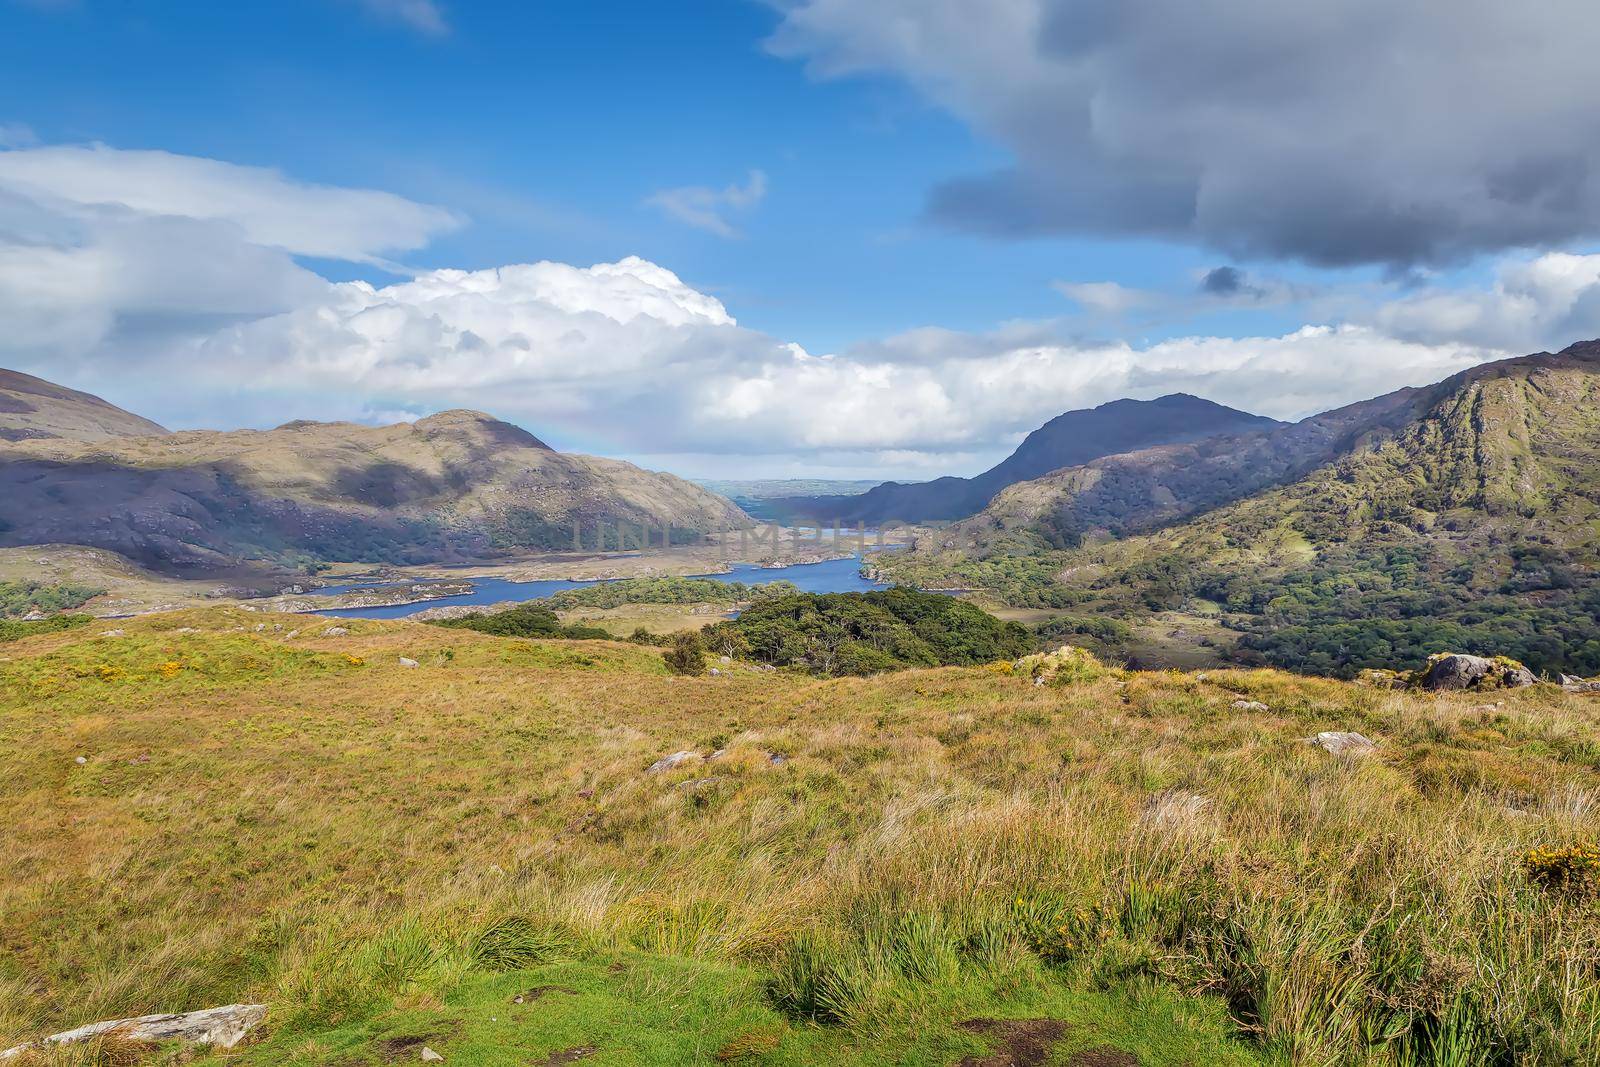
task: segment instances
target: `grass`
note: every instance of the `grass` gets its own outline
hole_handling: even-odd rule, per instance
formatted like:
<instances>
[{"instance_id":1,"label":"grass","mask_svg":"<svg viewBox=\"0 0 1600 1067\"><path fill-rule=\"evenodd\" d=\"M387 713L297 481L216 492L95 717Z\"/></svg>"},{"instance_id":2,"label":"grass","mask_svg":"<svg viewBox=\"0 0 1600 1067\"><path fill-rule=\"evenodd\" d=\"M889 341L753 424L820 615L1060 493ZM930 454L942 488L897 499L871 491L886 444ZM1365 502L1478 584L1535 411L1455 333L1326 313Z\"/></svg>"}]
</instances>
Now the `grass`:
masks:
<instances>
[{"instance_id":1,"label":"grass","mask_svg":"<svg viewBox=\"0 0 1600 1067\"><path fill-rule=\"evenodd\" d=\"M1584 879L1535 878L1540 855L1572 856L1600 834L1600 702L1544 687L1492 696L1418 696L1272 672L1063 672L1059 684L979 667L832 680L738 669L723 677L670 677L657 651L618 643L507 640L401 622L341 621L348 635L324 636L325 621L218 609L145 617L28 638L0 647L0 821L8 835L0 880L0 1045L104 1018L260 999L272 1008L261 1040L216 1059L248 1064L381 1063L416 1058L423 1043L457 1063L531 1063L593 1047L582 1063L951 1063L1000 1049L1000 1031L972 1020L1059 1020L1054 1064L1093 1050L1123 1050L1145 1063L1595 1063L1600 1045L1600 910ZM1332 758L1303 740L1323 729L1354 729L1380 741L1374 758ZM726 755L652 776L653 760L682 749Z\"/></svg>"}]
</instances>

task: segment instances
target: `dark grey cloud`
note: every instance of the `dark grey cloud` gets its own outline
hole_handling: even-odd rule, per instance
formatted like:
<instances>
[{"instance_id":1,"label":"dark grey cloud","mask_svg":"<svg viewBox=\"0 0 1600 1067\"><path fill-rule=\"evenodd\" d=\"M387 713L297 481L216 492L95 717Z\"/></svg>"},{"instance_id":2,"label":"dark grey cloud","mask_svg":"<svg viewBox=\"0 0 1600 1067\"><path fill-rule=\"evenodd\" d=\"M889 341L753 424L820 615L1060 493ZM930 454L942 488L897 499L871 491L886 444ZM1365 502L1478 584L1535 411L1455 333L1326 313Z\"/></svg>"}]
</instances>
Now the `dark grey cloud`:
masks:
<instances>
[{"instance_id":1,"label":"dark grey cloud","mask_svg":"<svg viewBox=\"0 0 1600 1067\"><path fill-rule=\"evenodd\" d=\"M1204 293L1221 296L1232 296L1249 290L1246 284L1244 272L1233 266L1219 266L1206 273L1201 280L1200 288Z\"/></svg>"},{"instance_id":2,"label":"dark grey cloud","mask_svg":"<svg viewBox=\"0 0 1600 1067\"><path fill-rule=\"evenodd\" d=\"M1003 170L944 182L931 191L927 213L948 225L1012 238L1061 233L1150 237L1204 245L1238 258L1283 258L1330 266L1376 263L1402 270L1511 248L1548 247L1600 235L1600 96L1592 88L1593 57L1600 52L1600 5L1584 0L1508 4L1501 0L1136 0L879 0L803 0L787 5L772 50L804 60L818 77L888 72L1009 148L1014 162Z\"/></svg>"}]
</instances>

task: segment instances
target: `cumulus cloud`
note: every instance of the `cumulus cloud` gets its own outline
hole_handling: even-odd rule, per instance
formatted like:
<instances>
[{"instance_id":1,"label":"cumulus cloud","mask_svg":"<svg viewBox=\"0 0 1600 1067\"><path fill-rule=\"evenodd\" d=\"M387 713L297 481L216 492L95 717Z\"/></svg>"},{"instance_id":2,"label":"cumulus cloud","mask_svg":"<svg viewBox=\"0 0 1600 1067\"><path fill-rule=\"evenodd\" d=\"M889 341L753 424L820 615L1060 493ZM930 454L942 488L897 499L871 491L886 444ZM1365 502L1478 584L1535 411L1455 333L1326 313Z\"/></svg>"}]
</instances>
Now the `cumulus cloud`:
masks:
<instances>
[{"instance_id":1,"label":"cumulus cloud","mask_svg":"<svg viewBox=\"0 0 1600 1067\"><path fill-rule=\"evenodd\" d=\"M0 153L0 364L91 389L172 426L272 425L297 417L382 420L460 406L490 411L563 444L633 456L693 472L706 456L737 457L723 473L831 469L854 475L921 475L982 469L1053 414L1114 399L1185 391L1279 418L1293 418L1407 385L1428 383L1477 362L1600 334L1600 256L1548 255L1507 260L1494 282L1476 290L1421 287L1380 305L1362 305L1330 322L1267 337L1184 337L1143 344L1081 339L1072 320L1009 323L985 333L926 327L820 354L741 324L723 303L655 263L635 257L584 267L546 261L473 271L431 269L390 285L327 281L295 258L332 251L354 261L403 250L454 222L446 213L382 194L304 186L270 172L184 157L93 149ZM1062 290L1113 311L1149 294L1091 282ZM1216 284L1227 291L1271 283L1240 276Z\"/></svg>"},{"instance_id":2,"label":"cumulus cloud","mask_svg":"<svg viewBox=\"0 0 1600 1067\"><path fill-rule=\"evenodd\" d=\"M999 0L979 6L961 0L797 0L783 5L783 21L768 45L776 54L803 60L819 78L883 73L899 79L1010 149L1015 162L1001 171L948 181L931 192L931 216L956 226L1009 236L1072 232L1199 242L1235 256L1296 258L1320 265L1436 263L1489 251L1545 246L1600 234L1600 98L1591 91L1589 71L1600 42L1600 8L1585 0L1516 5L1493 0L1346 0L1340 3L1289 4L1250 0Z\"/></svg>"},{"instance_id":3,"label":"cumulus cloud","mask_svg":"<svg viewBox=\"0 0 1600 1067\"><path fill-rule=\"evenodd\" d=\"M690 186L659 191L646 200L668 216L686 224L729 239L742 236L729 217L746 212L761 202L767 192L767 178L762 170L751 170L744 185L732 184L720 190L704 186Z\"/></svg>"}]
</instances>

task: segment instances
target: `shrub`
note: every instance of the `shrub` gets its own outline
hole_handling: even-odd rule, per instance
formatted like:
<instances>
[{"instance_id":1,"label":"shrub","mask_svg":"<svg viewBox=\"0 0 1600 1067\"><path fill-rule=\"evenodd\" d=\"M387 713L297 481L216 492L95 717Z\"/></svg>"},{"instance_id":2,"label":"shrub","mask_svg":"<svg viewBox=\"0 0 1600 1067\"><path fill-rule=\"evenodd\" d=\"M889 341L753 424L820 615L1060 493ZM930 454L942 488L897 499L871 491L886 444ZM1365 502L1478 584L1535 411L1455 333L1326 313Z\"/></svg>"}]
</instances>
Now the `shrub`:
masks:
<instances>
[{"instance_id":1,"label":"shrub","mask_svg":"<svg viewBox=\"0 0 1600 1067\"><path fill-rule=\"evenodd\" d=\"M1523 869L1529 880L1547 890L1571 897L1584 898L1600 896L1600 845L1592 842L1581 842L1567 847L1534 849L1524 856Z\"/></svg>"},{"instance_id":2,"label":"shrub","mask_svg":"<svg viewBox=\"0 0 1600 1067\"><path fill-rule=\"evenodd\" d=\"M672 673L682 675L698 675L704 672L705 643L698 631L684 631L675 637L672 646L662 655L668 668Z\"/></svg>"}]
</instances>

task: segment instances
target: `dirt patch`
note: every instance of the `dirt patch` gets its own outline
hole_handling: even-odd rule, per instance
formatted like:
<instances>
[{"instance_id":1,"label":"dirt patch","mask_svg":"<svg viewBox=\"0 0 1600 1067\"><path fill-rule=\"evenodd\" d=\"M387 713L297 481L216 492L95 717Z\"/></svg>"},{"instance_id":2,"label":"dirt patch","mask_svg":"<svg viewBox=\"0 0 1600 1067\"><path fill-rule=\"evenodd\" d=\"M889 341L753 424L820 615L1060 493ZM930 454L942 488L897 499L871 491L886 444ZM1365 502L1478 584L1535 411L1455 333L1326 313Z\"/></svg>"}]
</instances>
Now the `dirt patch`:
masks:
<instances>
[{"instance_id":1,"label":"dirt patch","mask_svg":"<svg viewBox=\"0 0 1600 1067\"><path fill-rule=\"evenodd\" d=\"M1140 1062L1136 1056L1121 1050L1109 1047L1099 1047L1074 1053L1068 1060L1069 1067L1139 1067Z\"/></svg>"},{"instance_id":2,"label":"dirt patch","mask_svg":"<svg viewBox=\"0 0 1600 1067\"><path fill-rule=\"evenodd\" d=\"M377 1049L390 1060L419 1057L421 1047L436 1038L435 1033L426 1035L406 1035L383 1039L376 1043Z\"/></svg>"},{"instance_id":3,"label":"dirt patch","mask_svg":"<svg viewBox=\"0 0 1600 1067\"><path fill-rule=\"evenodd\" d=\"M598 1046L588 1045L581 1045L551 1053L548 1057L537 1062L537 1067L560 1067L586 1058L595 1054L598 1050Z\"/></svg>"},{"instance_id":4,"label":"dirt patch","mask_svg":"<svg viewBox=\"0 0 1600 1067\"><path fill-rule=\"evenodd\" d=\"M524 1004L536 1001L551 993L558 993L576 995L577 991L566 987L555 985L541 985L517 994L510 999L512 1004Z\"/></svg>"},{"instance_id":5,"label":"dirt patch","mask_svg":"<svg viewBox=\"0 0 1600 1067\"><path fill-rule=\"evenodd\" d=\"M1052 1046L1063 1037L1068 1027L1063 1021L1051 1019L972 1019L956 1024L960 1030L979 1035L991 1041L996 1047L992 1053L982 1056L969 1056L962 1059L957 1067L1039 1067L1047 1063Z\"/></svg>"}]
</instances>

